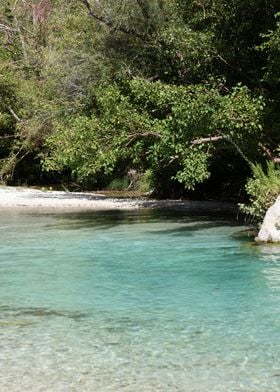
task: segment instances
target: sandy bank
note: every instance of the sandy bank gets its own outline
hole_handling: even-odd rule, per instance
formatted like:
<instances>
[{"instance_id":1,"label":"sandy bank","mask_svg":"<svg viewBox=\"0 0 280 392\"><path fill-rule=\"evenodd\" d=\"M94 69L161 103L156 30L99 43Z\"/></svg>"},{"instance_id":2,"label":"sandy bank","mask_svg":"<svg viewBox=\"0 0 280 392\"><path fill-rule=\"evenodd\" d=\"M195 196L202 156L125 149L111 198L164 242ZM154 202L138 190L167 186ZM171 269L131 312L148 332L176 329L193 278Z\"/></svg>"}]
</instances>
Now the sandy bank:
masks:
<instances>
[{"instance_id":1,"label":"sandy bank","mask_svg":"<svg viewBox=\"0 0 280 392\"><path fill-rule=\"evenodd\" d=\"M104 195L92 193L69 192L55 191L44 191L20 187L12 187L0 186L0 208L9 208L40 209L87 210L116 210L120 209L127 210L132 210L146 208L164 208L190 210L201 212L207 211L218 212L232 212L236 211L236 205L229 203L224 203L211 201L207 202L172 200L158 200L136 199L123 199L109 198Z\"/></svg>"}]
</instances>

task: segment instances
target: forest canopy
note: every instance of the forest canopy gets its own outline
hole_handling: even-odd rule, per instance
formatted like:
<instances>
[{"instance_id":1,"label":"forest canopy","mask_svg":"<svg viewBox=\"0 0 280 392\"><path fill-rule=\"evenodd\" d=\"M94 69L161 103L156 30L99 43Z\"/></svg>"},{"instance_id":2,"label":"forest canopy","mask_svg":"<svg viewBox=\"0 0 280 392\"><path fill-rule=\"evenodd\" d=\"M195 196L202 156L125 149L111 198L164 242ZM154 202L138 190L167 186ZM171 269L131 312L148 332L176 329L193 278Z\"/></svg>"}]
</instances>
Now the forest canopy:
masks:
<instances>
[{"instance_id":1,"label":"forest canopy","mask_svg":"<svg viewBox=\"0 0 280 392\"><path fill-rule=\"evenodd\" d=\"M193 191L224 197L239 197L249 176L253 176L255 165L265 168L268 160L273 163L273 170L278 170L280 159L280 5L278 0L202 0L196 1L152 0L8 0L0 4L0 173L2 181L8 183L75 183L82 189L98 189L107 187L116 180L125 188L134 183L163 197L184 195Z\"/></svg>"}]
</instances>

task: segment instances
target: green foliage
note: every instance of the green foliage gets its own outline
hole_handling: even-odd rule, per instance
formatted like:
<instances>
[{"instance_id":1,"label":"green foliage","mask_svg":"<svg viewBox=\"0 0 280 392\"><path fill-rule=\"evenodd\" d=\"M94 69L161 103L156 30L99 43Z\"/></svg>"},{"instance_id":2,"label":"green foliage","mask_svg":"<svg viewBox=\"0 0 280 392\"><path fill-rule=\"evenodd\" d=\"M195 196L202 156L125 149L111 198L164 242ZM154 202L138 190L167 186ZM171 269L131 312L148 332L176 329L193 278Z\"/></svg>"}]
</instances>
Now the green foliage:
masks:
<instances>
[{"instance_id":1,"label":"green foliage","mask_svg":"<svg viewBox=\"0 0 280 392\"><path fill-rule=\"evenodd\" d=\"M194 31L187 26L170 24L164 29L158 32L157 40L158 44L157 49L158 53L157 53L160 63L155 71L159 71L162 76L162 79L172 81L176 83L192 83L202 81L211 71L215 50L213 42L213 38L211 34L207 32Z\"/></svg>"},{"instance_id":2,"label":"green foliage","mask_svg":"<svg viewBox=\"0 0 280 392\"><path fill-rule=\"evenodd\" d=\"M126 177L122 177L124 178L117 178L111 181L107 187L108 190L126 190L128 188L129 184L129 179Z\"/></svg>"},{"instance_id":3,"label":"green foliage","mask_svg":"<svg viewBox=\"0 0 280 392\"><path fill-rule=\"evenodd\" d=\"M266 68L266 72L264 78L267 81L273 84L276 84L280 82L280 19L280 12L274 16L277 18L277 22L275 30L271 31L262 37L266 40L260 47L261 50L267 52L268 56L268 62Z\"/></svg>"},{"instance_id":4,"label":"green foliage","mask_svg":"<svg viewBox=\"0 0 280 392\"><path fill-rule=\"evenodd\" d=\"M200 183L209 178L210 174L208 170L208 155L206 152L195 149L190 149L185 152L186 157L183 161L183 168L176 173L175 179L184 184L185 188L190 190L194 190L196 185Z\"/></svg>"},{"instance_id":5,"label":"green foliage","mask_svg":"<svg viewBox=\"0 0 280 392\"><path fill-rule=\"evenodd\" d=\"M48 153L44 160L44 168L48 170L62 170L69 167L76 179L82 181L91 176L108 175L122 165L127 172L132 166L141 171L160 166L168 168L170 177L184 184L187 189L194 189L195 185L209 178L208 161L215 150L213 145L201 145L195 148L193 144L197 138L206 137L212 133L222 135L223 143L236 146L245 140L249 140L252 146L255 142L255 134L261 129L260 118L262 107L262 98L252 99L247 89L240 87L233 89L232 94L222 97L217 89L200 85L188 87L167 85L160 82L150 82L136 77L121 88L116 84L94 90L94 106L91 117L83 116L67 117L66 122L57 125L47 141Z\"/></svg>"},{"instance_id":6,"label":"green foliage","mask_svg":"<svg viewBox=\"0 0 280 392\"><path fill-rule=\"evenodd\" d=\"M241 211L247 214L254 220L258 222L261 222L267 210L275 201L277 197L280 193L280 171L279 167L272 162L267 162L267 167L265 172L260 164L255 165L252 167L253 173L253 178L249 179L246 186L246 190L249 196L250 203L247 205L241 205Z\"/></svg>"},{"instance_id":7,"label":"green foliage","mask_svg":"<svg viewBox=\"0 0 280 392\"><path fill-rule=\"evenodd\" d=\"M12 114L17 112L20 105L19 99L16 94L17 88L17 81L15 75L11 70L9 66L6 58L4 54L0 52L0 176L2 169L6 163L6 159L10 152L13 147L15 134L16 134L16 121L14 115Z\"/></svg>"},{"instance_id":8,"label":"green foliage","mask_svg":"<svg viewBox=\"0 0 280 392\"><path fill-rule=\"evenodd\" d=\"M102 170L105 174L109 174L113 171L116 158L113 151L108 150L105 157L106 145L103 140L104 152L99 149L99 144L97 138L97 133L99 128L99 124L96 118L90 119L84 116L76 116L78 117L67 118L67 122L58 123L54 131L47 141L47 147L51 146L53 151L52 156L48 155L44 160L43 164L44 170L51 171L57 170L62 172L64 168L70 168L75 179L77 178L82 181Z\"/></svg>"},{"instance_id":9,"label":"green foliage","mask_svg":"<svg viewBox=\"0 0 280 392\"><path fill-rule=\"evenodd\" d=\"M87 8L81 0L35 2L31 0L0 4L1 29L0 35L0 151L2 162L2 178L16 178L21 167L41 167L40 178L46 172L58 181L66 173L82 184L107 184L115 179L126 178L130 170L137 170L139 187L163 189L181 184L188 190L207 180L211 175L212 162L219 166L235 165L241 157L244 165L264 161L264 151L269 151L271 156L279 154L279 57L279 24L275 16L280 10L277 1L257 0L246 2L229 0L207 1L150 0L132 1L89 1ZM260 149L259 144L265 145L265 149Z\"/></svg>"},{"instance_id":10,"label":"green foliage","mask_svg":"<svg viewBox=\"0 0 280 392\"><path fill-rule=\"evenodd\" d=\"M152 192L155 186L154 179L154 174L152 170L151 169L147 169L140 177L136 185L137 185L137 189L142 192Z\"/></svg>"}]
</instances>

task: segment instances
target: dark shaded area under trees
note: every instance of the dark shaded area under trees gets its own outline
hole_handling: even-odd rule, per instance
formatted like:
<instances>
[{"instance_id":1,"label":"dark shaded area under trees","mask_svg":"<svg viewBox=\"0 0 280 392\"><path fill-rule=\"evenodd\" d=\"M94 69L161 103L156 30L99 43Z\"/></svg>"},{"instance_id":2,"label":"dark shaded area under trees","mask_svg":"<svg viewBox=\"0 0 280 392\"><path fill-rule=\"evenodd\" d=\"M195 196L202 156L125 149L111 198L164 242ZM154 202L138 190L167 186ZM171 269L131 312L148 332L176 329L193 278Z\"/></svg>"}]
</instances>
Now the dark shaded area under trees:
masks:
<instances>
[{"instance_id":1,"label":"dark shaded area under trees","mask_svg":"<svg viewBox=\"0 0 280 392\"><path fill-rule=\"evenodd\" d=\"M280 5L278 0L216 0L183 1L163 0L8 0L0 4L0 171L2 181L11 184L73 183L81 189L102 189L114 184L115 188L138 188L144 191L154 190L159 197L185 197L206 198L213 197L242 199L246 182L256 164L266 167L266 161L275 162L274 170L278 172L280 137Z\"/></svg>"}]
</instances>

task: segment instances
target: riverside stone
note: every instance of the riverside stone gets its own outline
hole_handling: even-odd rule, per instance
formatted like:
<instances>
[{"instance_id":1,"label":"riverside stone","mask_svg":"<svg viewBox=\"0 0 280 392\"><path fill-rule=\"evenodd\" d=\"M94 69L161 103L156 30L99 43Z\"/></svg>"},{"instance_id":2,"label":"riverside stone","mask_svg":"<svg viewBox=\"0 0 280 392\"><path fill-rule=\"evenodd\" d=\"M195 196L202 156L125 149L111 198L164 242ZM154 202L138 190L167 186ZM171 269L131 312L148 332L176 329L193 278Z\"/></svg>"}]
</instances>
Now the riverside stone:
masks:
<instances>
[{"instance_id":1,"label":"riverside stone","mask_svg":"<svg viewBox=\"0 0 280 392\"><path fill-rule=\"evenodd\" d=\"M258 242L279 242L280 244L280 194L277 199L273 205L268 209L265 216L259 232L257 237L254 239Z\"/></svg>"}]
</instances>

